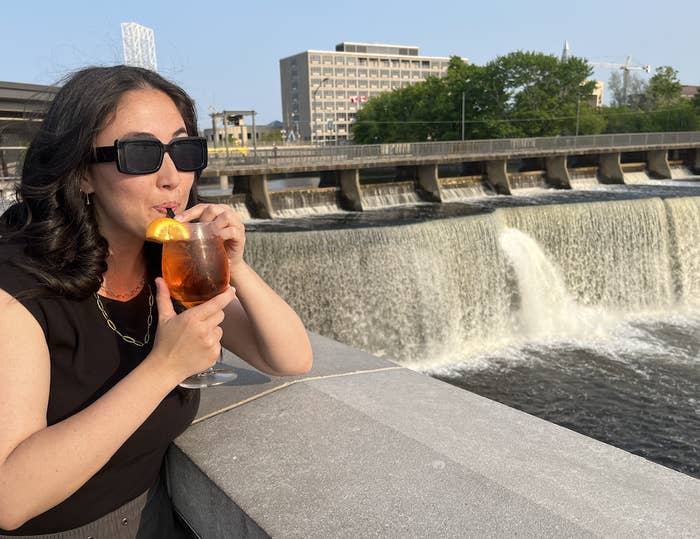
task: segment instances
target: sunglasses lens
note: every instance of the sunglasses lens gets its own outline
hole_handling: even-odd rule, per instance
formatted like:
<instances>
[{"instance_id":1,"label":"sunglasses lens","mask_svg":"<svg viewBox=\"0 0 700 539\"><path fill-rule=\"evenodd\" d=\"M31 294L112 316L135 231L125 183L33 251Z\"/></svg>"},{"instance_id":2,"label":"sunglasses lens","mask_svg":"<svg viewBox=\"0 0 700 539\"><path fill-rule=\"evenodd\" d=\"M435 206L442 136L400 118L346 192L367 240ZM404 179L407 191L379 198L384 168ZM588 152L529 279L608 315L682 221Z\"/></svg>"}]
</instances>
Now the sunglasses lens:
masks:
<instances>
[{"instance_id":1,"label":"sunglasses lens","mask_svg":"<svg viewBox=\"0 0 700 539\"><path fill-rule=\"evenodd\" d=\"M121 164L124 171L133 174L147 174L158 170L160 166L162 157L162 145L156 141L129 141L124 143L122 147Z\"/></svg>"},{"instance_id":2,"label":"sunglasses lens","mask_svg":"<svg viewBox=\"0 0 700 539\"><path fill-rule=\"evenodd\" d=\"M193 171L203 169L206 165L206 151L204 145L201 140L185 140L177 141L171 143L170 155L177 169L181 171Z\"/></svg>"}]
</instances>

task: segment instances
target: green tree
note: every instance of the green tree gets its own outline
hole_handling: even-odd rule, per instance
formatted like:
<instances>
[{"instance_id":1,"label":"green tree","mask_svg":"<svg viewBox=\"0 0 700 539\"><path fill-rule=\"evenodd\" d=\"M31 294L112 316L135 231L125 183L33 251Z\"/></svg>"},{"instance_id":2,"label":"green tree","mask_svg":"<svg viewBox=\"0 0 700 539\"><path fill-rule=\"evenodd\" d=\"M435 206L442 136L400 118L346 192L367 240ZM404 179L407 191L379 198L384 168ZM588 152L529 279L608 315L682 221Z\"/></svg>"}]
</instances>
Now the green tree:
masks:
<instances>
[{"instance_id":1,"label":"green tree","mask_svg":"<svg viewBox=\"0 0 700 539\"><path fill-rule=\"evenodd\" d=\"M663 66L656 68L655 73L649 81L646 92L647 98L646 109L653 109L669 107L680 102L681 98L682 86L678 78L678 71L669 66Z\"/></svg>"},{"instance_id":2,"label":"green tree","mask_svg":"<svg viewBox=\"0 0 700 539\"><path fill-rule=\"evenodd\" d=\"M361 143L438 140L458 140L462 135L462 128L466 139L493 138L574 134L577 115L580 133L597 133L605 129L605 119L587 102L595 83L587 80L592 71L584 59L574 58L562 62L557 57L539 53L519 51L499 57L483 66L467 64L459 57L451 57L445 78L432 77L421 83L372 98L357 115L353 130L354 141Z\"/></svg>"}]
</instances>

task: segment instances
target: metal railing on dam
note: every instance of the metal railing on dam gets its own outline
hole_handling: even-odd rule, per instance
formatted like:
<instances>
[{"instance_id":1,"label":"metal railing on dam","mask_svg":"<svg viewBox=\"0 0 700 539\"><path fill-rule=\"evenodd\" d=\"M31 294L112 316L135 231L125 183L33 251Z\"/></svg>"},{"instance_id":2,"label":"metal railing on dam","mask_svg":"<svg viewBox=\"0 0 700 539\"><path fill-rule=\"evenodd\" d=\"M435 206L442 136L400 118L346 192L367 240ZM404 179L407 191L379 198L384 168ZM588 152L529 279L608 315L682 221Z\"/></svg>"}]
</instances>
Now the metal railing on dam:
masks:
<instances>
[{"instance_id":1,"label":"metal railing on dam","mask_svg":"<svg viewBox=\"0 0 700 539\"><path fill-rule=\"evenodd\" d=\"M232 176L341 169L407 165L531 157L672 149L700 147L700 131L688 132L652 133L635 133L600 135L458 141L331 146L327 147L309 146L283 146L258 150L244 155L232 151L229 157L212 157L204 176Z\"/></svg>"}]
</instances>

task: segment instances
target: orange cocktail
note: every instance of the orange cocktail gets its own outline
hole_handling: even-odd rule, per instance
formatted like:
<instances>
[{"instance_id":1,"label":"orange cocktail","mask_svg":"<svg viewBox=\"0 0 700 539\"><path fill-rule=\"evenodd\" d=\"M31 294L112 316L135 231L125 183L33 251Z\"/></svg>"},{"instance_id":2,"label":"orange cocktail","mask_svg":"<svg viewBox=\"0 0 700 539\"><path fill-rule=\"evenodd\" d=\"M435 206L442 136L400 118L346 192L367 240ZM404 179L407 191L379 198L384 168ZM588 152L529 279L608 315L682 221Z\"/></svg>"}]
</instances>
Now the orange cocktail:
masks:
<instances>
[{"instance_id":1,"label":"orange cocktail","mask_svg":"<svg viewBox=\"0 0 700 539\"><path fill-rule=\"evenodd\" d=\"M186 223L190 238L183 240L173 240L163 243L162 264L163 277L168 285L172 297L179 301L187 308L200 304L225 291L229 286L229 266L222 238L212 233L210 223Z\"/></svg>"},{"instance_id":2,"label":"orange cocktail","mask_svg":"<svg viewBox=\"0 0 700 539\"><path fill-rule=\"evenodd\" d=\"M162 218L150 223L146 235L148 239L162 243L162 275L168 286L172 297L177 300L187 309L202 303L227 290L230 278L229 264L223 240L212 223L181 223L169 218ZM220 354L218 365L184 380L178 385L188 388L199 388L217 385L231 381L237 377L235 371L222 363Z\"/></svg>"}]
</instances>

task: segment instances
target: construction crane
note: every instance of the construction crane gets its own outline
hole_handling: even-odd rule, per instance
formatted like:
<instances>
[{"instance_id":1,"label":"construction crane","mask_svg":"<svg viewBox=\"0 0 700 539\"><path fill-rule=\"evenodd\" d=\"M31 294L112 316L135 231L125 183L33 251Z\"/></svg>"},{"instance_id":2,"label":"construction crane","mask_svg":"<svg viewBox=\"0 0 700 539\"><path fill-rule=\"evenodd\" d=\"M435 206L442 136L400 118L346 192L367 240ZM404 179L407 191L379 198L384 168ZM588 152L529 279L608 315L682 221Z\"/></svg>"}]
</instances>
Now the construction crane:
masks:
<instances>
[{"instance_id":1,"label":"construction crane","mask_svg":"<svg viewBox=\"0 0 700 539\"><path fill-rule=\"evenodd\" d=\"M623 70L623 101L626 102L629 82L629 71L636 70L643 71L647 73L651 73L651 65L646 65L640 66L632 65L632 57L628 55L625 64L600 62L587 62L594 67L600 67Z\"/></svg>"}]
</instances>

